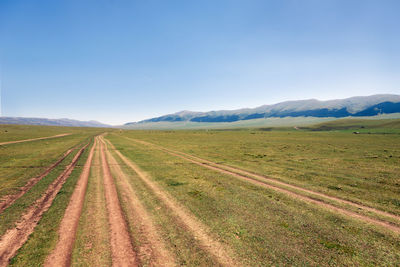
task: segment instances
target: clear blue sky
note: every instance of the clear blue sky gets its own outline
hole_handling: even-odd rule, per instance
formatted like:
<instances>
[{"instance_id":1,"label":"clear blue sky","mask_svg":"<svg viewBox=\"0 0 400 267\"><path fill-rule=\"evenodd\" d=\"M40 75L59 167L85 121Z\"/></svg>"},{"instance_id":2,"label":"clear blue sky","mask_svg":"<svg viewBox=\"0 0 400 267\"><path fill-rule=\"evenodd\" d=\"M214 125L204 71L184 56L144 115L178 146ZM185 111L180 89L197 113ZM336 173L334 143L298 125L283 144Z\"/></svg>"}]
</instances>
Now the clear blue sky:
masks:
<instances>
[{"instance_id":1,"label":"clear blue sky","mask_svg":"<svg viewBox=\"0 0 400 267\"><path fill-rule=\"evenodd\" d=\"M2 93L2 116L68 118L99 121L116 124L139 120L182 110L202 111L251 107L283 101L312 98L329 99L380 93L400 93L400 0L202 0L160 1L146 0L0 0L0 34Z\"/></svg>"}]
</instances>

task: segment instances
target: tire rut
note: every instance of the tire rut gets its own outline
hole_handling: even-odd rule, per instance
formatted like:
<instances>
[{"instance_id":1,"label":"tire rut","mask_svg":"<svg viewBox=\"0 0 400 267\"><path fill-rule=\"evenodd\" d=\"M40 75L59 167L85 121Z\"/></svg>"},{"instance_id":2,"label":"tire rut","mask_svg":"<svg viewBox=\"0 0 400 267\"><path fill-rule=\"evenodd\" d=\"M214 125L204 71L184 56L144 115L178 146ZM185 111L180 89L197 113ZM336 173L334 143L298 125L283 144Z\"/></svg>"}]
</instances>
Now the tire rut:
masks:
<instances>
[{"instance_id":1,"label":"tire rut","mask_svg":"<svg viewBox=\"0 0 400 267\"><path fill-rule=\"evenodd\" d=\"M64 153L63 156L50 166L43 172L38 176L32 178L23 186L19 188L19 192L16 193L11 195L7 195L2 198L2 202L0 204L0 214L6 209L10 206L18 199L24 195L27 192L35 185L46 176L56 167L69 155L70 155L75 148L71 148Z\"/></svg>"},{"instance_id":2,"label":"tire rut","mask_svg":"<svg viewBox=\"0 0 400 267\"><path fill-rule=\"evenodd\" d=\"M246 171L207 160L181 152L165 148L148 142L127 137L123 137L125 138L144 145L154 147L165 152L183 159L200 166L216 171L233 176L260 186L268 188L288 195L294 198L323 207L332 211L340 213L349 217L356 218L367 223L377 225L396 233L400 233L400 227L385 220L377 219L342 208L315 198L292 191L288 189L296 190L316 196L334 201L351 206L355 208L365 210L377 214L392 218L393 219L400 220L400 216L395 215L387 212L366 206L336 197L329 196L322 193L317 192L297 186L282 182L272 178Z\"/></svg>"},{"instance_id":3,"label":"tire rut","mask_svg":"<svg viewBox=\"0 0 400 267\"><path fill-rule=\"evenodd\" d=\"M111 253L108 217L103 182L103 177L101 169L101 163L99 146L98 143L94 150L93 160L91 166L87 190L85 197L85 201L77 229L76 237L72 254L72 259L71 266L112 266Z\"/></svg>"},{"instance_id":4,"label":"tire rut","mask_svg":"<svg viewBox=\"0 0 400 267\"><path fill-rule=\"evenodd\" d=\"M35 138L20 140L4 142L0 143L0 145L4 145L20 143L33 141L49 139L62 137L67 136L72 134L70 133L66 133L62 134L46 137Z\"/></svg>"},{"instance_id":5,"label":"tire rut","mask_svg":"<svg viewBox=\"0 0 400 267\"><path fill-rule=\"evenodd\" d=\"M16 227L7 231L0 240L0 267L6 266L11 258L15 255L17 251L27 240L30 234L31 234L44 213L49 209L53 201L65 182L71 174L84 150L89 145L84 145L75 156L72 161L65 169L48 187L45 193L21 216L21 220L16 223Z\"/></svg>"},{"instance_id":6,"label":"tire rut","mask_svg":"<svg viewBox=\"0 0 400 267\"><path fill-rule=\"evenodd\" d=\"M129 183L127 175L124 173L114 157L107 148L106 150L107 157L110 163L111 168L114 172L117 180L121 183L121 190L123 197L127 199L128 213L128 217L131 217L134 224L138 226L140 232L139 237L141 237L145 240L141 240L140 245L137 247L138 255L140 262L145 262L152 266L176 266L175 260L169 252L157 231L148 213L137 196L131 184ZM102 140L102 141L104 145L104 140Z\"/></svg>"},{"instance_id":7,"label":"tire rut","mask_svg":"<svg viewBox=\"0 0 400 267\"><path fill-rule=\"evenodd\" d=\"M112 175L111 174L106 157L103 143L100 143L100 147L101 161L104 179L104 183L106 203L108 214L111 240L110 241L111 245L112 265L115 266L138 266L138 262L136 254L134 251L127 228L127 224L124 218L122 210L119 201L118 196Z\"/></svg>"},{"instance_id":8,"label":"tire rut","mask_svg":"<svg viewBox=\"0 0 400 267\"><path fill-rule=\"evenodd\" d=\"M95 142L90 150L89 155L79 179L76 185L67 208L65 212L59 228L59 238L55 248L46 260L44 266L70 266L71 262L71 255L75 240L77 228L83 207L92 160L95 147L97 143L97 136Z\"/></svg>"},{"instance_id":9,"label":"tire rut","mask_svg":"<svg viewBox=\"0 0 400 267\"><path fill-rule=\"evenodd\" d=\"M140 178L144 181L153 192L157 198L159 198L187 228L189 230L196 240L198 240L202 247L216 259L221 266L242 266L239 262L230 255L234 255L231 249L213 238L206 226L204 225L194 216L182 206L175 201L169 194L162 189L150 178L148 174L143 171L135 164L123 155L107 140L107 142L124 163L138 174Z\"/></svg>"}]
</instances>

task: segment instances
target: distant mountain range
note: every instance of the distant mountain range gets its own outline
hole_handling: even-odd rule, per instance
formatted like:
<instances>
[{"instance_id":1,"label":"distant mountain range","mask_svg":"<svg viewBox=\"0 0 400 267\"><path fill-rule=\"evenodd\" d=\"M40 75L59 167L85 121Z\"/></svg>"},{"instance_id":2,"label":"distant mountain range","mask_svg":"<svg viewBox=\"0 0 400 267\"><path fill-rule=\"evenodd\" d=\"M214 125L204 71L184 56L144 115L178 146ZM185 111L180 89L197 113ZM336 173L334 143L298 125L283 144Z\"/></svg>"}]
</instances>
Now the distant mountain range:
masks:
<instances>
[{"instance_id":1,"label":"distant mountain range","mask_svg":"<svg viewBox=\"0 0 400 267\"><path fill-rule=\"evenodd\" d=\"M223 123L241 121L264 118L304 117L311 117L324 118L328 117L339 118L352 116L357 117L373 116L383 114L400 113L400 95L382 94L378 95L351 97L352 98L324 101L320 101L315 99L294 101L287 101L272 105L265 105L255 108L247 108L235 110L225 110L205 112L201 112L183 111L137 122L128 123L124 126L132 126L140 124L163 122L182 122Z\"/></svg>"},{"instance_id":2,"label":"distant mountain range","mask_svg":"<svg viewBox=\"0 0 400 267\"><path fill-rule=\"evenodd\" d=\"M321 101L314 99L282 102L277 104L260 106L255 108L246 108L235 110L225 110L202 112L183 111L137 122L127 123L120 127L130 129L149 129L188 128L221 126L226 127L235 126L254 126L274 123L274 125L279 124L279 118L285 118L282 122L286 121L297 124L304 122L310 122L318 120L331 120L331 118L356 117L369 117L384 114L400 113L400 95L386 94L352 97L350 98L325 101ZM0 124L42 125L51 126L92 127L113 127L113 126L94 121L82 121L66 119L27 118L21 117L0 117ZM395 114L391 116L398 116Z\"/></svg>"},{"instance_id":3,"label":"distant mountain range","mask_svg":"<svg viewBox=\"0 0 400 267\"><path fill-rule=\"evenodd\" d=\"M13 117L0 117L0 124L9 124L30 125L34 125L55 126L59 126L82 127L110 127L112 126L108 125L95 121L82 121L67 119L57 119L35 118Z\"/></svg>"}]
</instances>

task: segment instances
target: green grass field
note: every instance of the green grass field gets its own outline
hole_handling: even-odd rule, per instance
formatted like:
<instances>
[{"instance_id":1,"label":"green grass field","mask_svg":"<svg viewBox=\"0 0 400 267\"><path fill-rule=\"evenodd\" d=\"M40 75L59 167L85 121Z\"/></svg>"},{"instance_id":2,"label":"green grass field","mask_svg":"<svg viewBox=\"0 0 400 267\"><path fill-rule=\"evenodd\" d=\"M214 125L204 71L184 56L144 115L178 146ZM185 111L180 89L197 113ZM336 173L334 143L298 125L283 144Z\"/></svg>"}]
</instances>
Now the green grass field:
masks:
<instances>
[{"instance_id":1,"label":"green grass field","mask_svg":"<svg viewBox=\"0 0 400 267\"><path fill-rule=\"evenodd\" d=\"M260 188L237 180L227 175L221 175L186 162L159 151L149 149L133 144L127 140L117 136L110 136L109 140L115 144L122 152L150 174L154 179L158 183L212 230L215 236L231 246L242 263L250 266L275 264L280 265L326 265L330 264L343 265L350 265L354 263L363 265L384 263L390 265L398 261L400 256L397 238L355 221L300 202L273 191ZM183 240L179 251L190 245L192 241L174 235L173 229L160 212L154 214L167 240L172 236ZM196 254L186 253L181 260L182 264L196 265L200 259L195 258ZM142 185L134 184L139 188L144 188L140 192L144 199L149 199L152 194ZM157 206L157 200L153 198L148 205Z\"/></svg>"},{"instance_id":2,"label":"green grass field","mask_svg":"<svg viewBox=\"0 0 400 267\"><path fill-rule=\"evenodd\" d=\"M396 214L400 214L399 184L400 134L396 128L384 127L398 125L398 121L390 123L372 123L368 125L365 121L343 130L343 125L338 123L328 131L291 130L287 131L244 130L240 131L126 131L121 134L113 133L108 138L124 154L150 174L161 187L175 197L213 231L215 235L233 248L238 258L246 265L390 265L398 263L400 254L398 237L355 220L302 202L271 190L263 189L201 167L154 148L135 143L125 137L142 140L217 162L273 177L280 180L319 192L360 203ZM351 129L362 129L375 132L375 134L353 134ZM160 227L166 236L172 235L173 231L160 222ZM150 199L145 189L140 191L144 199ZM183 258L181 263L193 262L197 260ZM157 221L161 221L162 215L155 215ZM377 124L385 126L378 128Z\"/></svg>"},{"instance_id":3,"label":"green grass field","mask_svg":"<svg viewBox=\"0 0 400 267\"><path fill-rule=\"evenodd\" d=\"M336 120L296 129L290 128L223 130L199 130L157 131L71 128L71 136L0 146L1 193L3 197L15 192L29 180L55 161L70 148L90 142L94 149L85 197L82 201L82 213L77 220L77 228L70 234L75 236L73 247L65 252L72 266L110 266L117 257L111 231L109 217L114 213L105 194L108 185L104 181L104 168L110 169L126 229L139 266L153 266L163 261L168 266L288 266L397 266L400 261L400 120ZM9 263L14 266L40 266L58 245L58 231L73 192L79 183L80 175L90 152L87 147L72 173L56 196L50 208L44 212L33 232ZM0 214L0 237L6 233L47 189L77 154L76 149L53 170ZM19 140L65 133L64 129L37 127L32 135L22 126L9 131L21 131ZM263 176L252 178L251 174L263 175L282 184L277 187L262 186ZM105 137L96 137L96 142L92 142L94 136L105 132ZM3 242L0 238L0 266ZM161 256L158 246L167 251ZM106 161L101 160L101 154L105 151Z\"/></svg>"},{"instance_id":4,"label":"green grass field","mask_svg":"<svg viewBox=\"0 0 400 267\"><path fill-rule=\"evenodd\" d=\"M374 207L389 211L396 214L400 214L400 201L399 196L400 174L400 136L399 119L382 123L378 121L366 121L374 127L370 127L365 121L358 122L354 127L348 127L348 120L344 125L337 123L329 123L313 126L318 129L325 125L329 126L330 131L310 131L306 130L274 131L253 130L231 131L125 131L122 136L140 139L217 162L226 164L269 176L290 183L354 201L360 201ZM360 131L361 134L353 134L353 131ZM377 125L384 125L380 129Z\"/></svg>"},{"instance_id":5,"label":"green grass field","mask_svg":"<svg viewBox=\"0 0 400 267\"><path fill-rule=\"evenodd\" d=\"M91 132L98 132L100 129L92 128L93 129L87 128L69 127L47 126L23 125L0 125L0 142L12 141L43 137L52 136L60 134L69 133L76 135L85 135Z\"/></svg>"},{"instance_id":6,"label":"green grass field","mask_svg":"<svg viewBox=\"0 0 400 267\"><path fill-rule=\"evenodd\" d=\"M89 149L87 149L79 160L79 166L75 168L71 175L58 194L49 210L44 215L40 221L34 232L20 250L17 256L12 259L9 266L39 266L43 264L45 258L54 247L58 238L57 233L58 228L73 191L82 169L82 166L85 162L87 158Z\"/></svg>"},{"instance_id":7,"label":"green grass field","mask_svg":"<svg viewBox=\"0 0 400 267\"><path fill-rule=\"evenodd\" d=\"M99 129L79 128L31 126L1 125L0 128L2 133L0 138L2 142L28 139L42 137L52 136L65 133L71 133L71 135L58 138L41 140L14 144L0 145L0 199L6 194L11 194L26 183L28 179L40 174L45 168L62 156L68 149L72 148L100 131Z\"/></svg>"},{"instance_id":8,"label":"green grass field","mask_svg":"<svg viewBox=\"0 0 400 267\"><path fill-rule=\"evenodd\" d=\"M338 131L353 130L357 131L361 133L388 133L386 134L393 133L400 133L400 119L389 119L375 120L357 119L353 118L351 119L341 119L333 121L316 124L309 127L300 127L305 130L320 131Z\"/></svg>"}]
</instances>

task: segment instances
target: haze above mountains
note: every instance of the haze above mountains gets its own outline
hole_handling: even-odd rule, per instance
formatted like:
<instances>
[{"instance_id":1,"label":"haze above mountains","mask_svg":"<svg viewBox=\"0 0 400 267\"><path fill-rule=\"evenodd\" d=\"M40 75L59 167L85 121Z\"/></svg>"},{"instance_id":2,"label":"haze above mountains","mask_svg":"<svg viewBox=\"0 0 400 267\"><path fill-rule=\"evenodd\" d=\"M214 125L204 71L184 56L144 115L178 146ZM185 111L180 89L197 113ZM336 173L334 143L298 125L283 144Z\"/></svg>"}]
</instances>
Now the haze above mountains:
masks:
<instances>
[{"instance_id":1,"label":"haze above mountains","mask_svg":"<svg viewBox=\"0 0 400 267\"><path fill-rule=\"evenodd\" d=\"M287 121L287 118L296 118L296 122L304 122L313 121L313 118L333 118L356 117L367 117L385 114L400 113L400 95L386 94L352 97L351 98L322 101L314 99L283 102L271 105L265 105L254 108L246 108L235 110L224 110L204 112L183 111L137 122L128 123L119 127L131 129L157 129L159 125L162 128L182 128L182 125L191 126L201 125L204 127L210 126L235 124L240 126L243 122L247 125L262 125L268 119ZM83 121L63 119L27 118L5 117L0 117L0 124L48 125L56 126L97 127L113 127L96 121Z\"/></svg>"}]
</instances>

